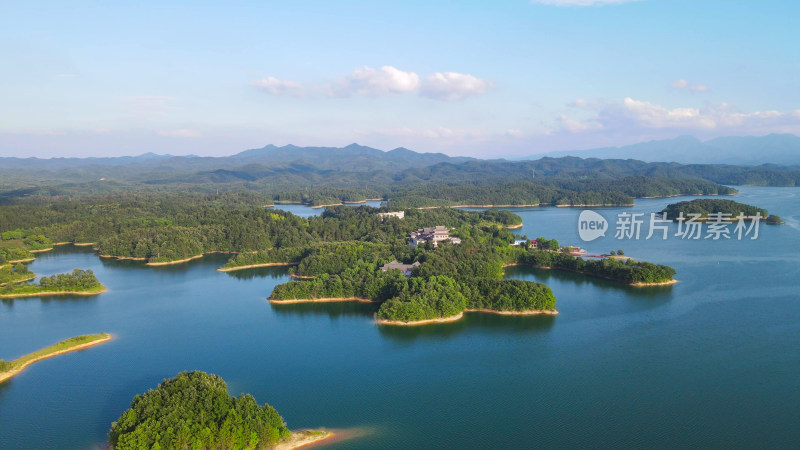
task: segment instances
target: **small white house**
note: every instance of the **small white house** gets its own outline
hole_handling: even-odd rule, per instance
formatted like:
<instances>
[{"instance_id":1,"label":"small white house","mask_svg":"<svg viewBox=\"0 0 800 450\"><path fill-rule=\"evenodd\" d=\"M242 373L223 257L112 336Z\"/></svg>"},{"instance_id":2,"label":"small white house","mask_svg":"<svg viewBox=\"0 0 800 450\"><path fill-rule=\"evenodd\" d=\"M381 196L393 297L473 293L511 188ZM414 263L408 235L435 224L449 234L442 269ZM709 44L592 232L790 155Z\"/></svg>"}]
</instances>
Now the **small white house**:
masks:
<instances>
[{"instance_id":1,"label":"small white house","mask_svg":"<svg viewBox=\"0 0 800 450\"><path fill-rule=\"evenodd\" d=\"M378 213L378 214L382 221L386 219L384 218L391 217L396 217L399 219L403 219L406 212L402 211L398 211L396 212L392 212Z\"/></svg>"}]
</instances>

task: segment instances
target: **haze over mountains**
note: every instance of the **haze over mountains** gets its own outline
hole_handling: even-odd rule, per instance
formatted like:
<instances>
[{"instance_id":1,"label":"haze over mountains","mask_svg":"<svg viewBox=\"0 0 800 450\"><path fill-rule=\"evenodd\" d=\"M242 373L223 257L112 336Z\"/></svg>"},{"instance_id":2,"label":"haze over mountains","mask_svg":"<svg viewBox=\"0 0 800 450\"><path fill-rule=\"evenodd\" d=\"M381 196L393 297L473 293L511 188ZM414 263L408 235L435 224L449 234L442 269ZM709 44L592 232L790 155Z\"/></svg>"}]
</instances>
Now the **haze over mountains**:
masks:
<instances>
[{"instance_id":1,"label":"haze over mountains","mask_svg":"<svg viewBox=\"0 0 800 450\"><path fill-rule=\"evenodd\" d=\"M440 153L419 153L400 147L387 152L353 143L345 147L301 147L290 145L279 147L270 145L257 149L246 150L230 156L214 157L159 155L152 153L147 153L137 156L110 157L104 158L53 158L49 159L31 158L0 158L1 168L38 168L52 170L97 166L113 166L130 165L169 170L205 170L238 167L251 164L278 165L308 165L320 169L352 171L397 170L415 167L424 167L443 162L459 163L474 159L467 157L453 157Z\"/></svg>"},{"instance_id":2,"label":"haze over mountains","mask_svg":"<svg viewBox=\"0 0 800 450\"><path fill-rule=\"evenodd\" d=\"M723 137L702 141L692 136L683 136L673 139L652 141L620 147L610 147L584 150L560 151L537 155L532 155L525 159L535 159L544 156L556 157L573 156L584 158L623 159L634 159L650 162L676 162L686 164L724 164L745 165L778 164L791 165L800 164L800 137L790 134L771 134L765 136Z\"/></svg>"},{"instance_id":3,"label":"haze over mountains","mask_svg":"<svg viewBox=\"0 0 800 450\"><path fill-rule=\"evenodd\" d=\"M149 152L138 156L75 158L28 158L0 157L0 169L39 169L57 171L68 169L109 168L122 166L166 173L235 169L255 164L278 168L308 168L339 171L394 171L432 166L441 163L457 164L477 159L472 157L450 156L440 153L420 153L401 147L385 151L353 143L345 147L301 147L293 145L282 146L268 145L262 148L246 150L230 156L211 157L160 155ZM620 147L609 147L583 150L563 151L535 154L514 160L535 160L545 157L573 156L583 158L618 159L634 159L647 162L676 162L684 164L713 164L758 165L767 164L800 165L800 137L789 134L771 134L766 136L724 137L703 141L691 136L683 136L673 139L646 142Z\"/></svg>"}]
</instances>

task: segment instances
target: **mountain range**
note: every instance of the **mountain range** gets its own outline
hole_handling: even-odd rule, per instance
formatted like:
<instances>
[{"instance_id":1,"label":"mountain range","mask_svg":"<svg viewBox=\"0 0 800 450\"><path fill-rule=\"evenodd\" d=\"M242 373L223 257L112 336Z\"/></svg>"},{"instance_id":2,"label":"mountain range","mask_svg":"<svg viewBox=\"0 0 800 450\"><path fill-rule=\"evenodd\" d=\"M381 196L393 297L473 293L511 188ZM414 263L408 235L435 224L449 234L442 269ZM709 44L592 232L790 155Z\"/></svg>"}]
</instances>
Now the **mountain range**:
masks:
<instances>
[{"instance_id":1,"label":"mountain range","mask_svg":"<svg viewBox=\"0 0 800 450\"><path fill-rule=\"evenodd\" d=\"M659 140L618 147L610 147L582 150L560 151L530 156L524 159L536 159L546 156L553 157L574 156L584 158L619 159L634 159L649 162L676 162L686 164L725 164L748 165L774 164L793 165L800 164L800 137L790 134L772 134L764 136L738 136L720 137L706 141L702 141L692 136L683 136L673 139Z\"/></svg>"}]
</instances>

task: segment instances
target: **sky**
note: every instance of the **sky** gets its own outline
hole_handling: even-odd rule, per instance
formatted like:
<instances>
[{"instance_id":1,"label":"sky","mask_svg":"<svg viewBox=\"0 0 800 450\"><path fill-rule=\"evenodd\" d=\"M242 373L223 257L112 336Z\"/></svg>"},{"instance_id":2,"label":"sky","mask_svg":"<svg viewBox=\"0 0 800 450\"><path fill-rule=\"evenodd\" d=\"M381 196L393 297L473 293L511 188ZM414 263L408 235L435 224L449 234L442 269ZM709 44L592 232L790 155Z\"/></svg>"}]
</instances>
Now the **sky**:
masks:
<instances>
[{"instance_id":1,"label":"sky","mask_svg":"<svg viewBox=\"0 0 800 450\"><path fill-rule=\"evenodd\" d=\"M800 132L800 1L691 0L347 1L265 1L51 2L2 0L0 35L0 156L47 157L136 155L147 152L222 156L265 145L344 146L354 142L386 150L402 146L417 151L484 157L519 157L551 151L615 146L688 135L704 139L720 136Z\"/></svg>"}]
</instances>

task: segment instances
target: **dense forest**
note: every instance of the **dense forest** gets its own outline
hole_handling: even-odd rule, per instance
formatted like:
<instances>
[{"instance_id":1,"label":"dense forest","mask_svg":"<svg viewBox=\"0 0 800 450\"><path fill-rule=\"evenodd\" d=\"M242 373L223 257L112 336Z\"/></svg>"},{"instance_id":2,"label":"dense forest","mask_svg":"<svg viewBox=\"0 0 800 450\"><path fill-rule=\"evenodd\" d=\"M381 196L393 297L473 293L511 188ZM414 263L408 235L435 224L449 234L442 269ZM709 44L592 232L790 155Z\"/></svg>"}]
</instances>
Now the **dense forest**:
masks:
<instances>
[{"instance_id":1,"label":"dense forest","mask_svg":"<svg viewBox=\"0 0 800 450\"><path fill-rule=\"evenodd\" d=\"M266 148L228 158L102 158L92 161L79 160L45 161L9 160L6 168L0 168L0 204L30 203L53 197L120 194L134 192L145 194L213 194L223 192L250 192L266 203L295 202L314 206L377 199L391 201L398 207L413 207L470 204L535 205L630 204L633 198L675 195L730 194L736 190L719 184L800 186L800 170L796 167L777 166L684 165L675 163L647 163L635 160L609 160L568 157L525 161L477 160L416 153L403 149L387 153L357 145L341 149ZM33 169L37 165L48 169Z\"/></svg>"},{"instance_id":2,"label":"dense forest","mask_svg":"<svg viewBox=\"0 0 800 450\"><path fill-rule=\"evenodd\" d=\"M684 217L689 217L689 214L699 214L701 218L708 218L710 214L719 213L736 217L742 214L747 217L753 217L758 214L763 218L768 217L768 210L730 200L716 199L696 199L689 201L684 201L668 205L662 212L668 218L673 220L678 218L682 213Z\"/></svg>"},{"instance_id":3,"label":"dense forest","mask_svg":"<svg viewBox=\"0 0 800 450\"><path fill-rule=\"evenodd\" d=\"M277 411L269 405L259 405L251 395L243 394L238 397L232 397L228 394L227 385L220 376L195 371L179 373L176 377L164 381L156 388L134 398L129 409L122 414L112 425L109 434L110 443L115 450L138 449L247 449L266 448L290 437L291 433Z\"/></svg>"},{"instance_id":4,"label":"dense forest","mask_svg":"<svg viewBox=\"0 0 800 450\"><path fill-rule=\"evenodd\" d=\"M577 272L597 277L604 278L631 284L663 283L672 281L676 271L668 266L636 261L629 259L621 260L606 258L591 260L569 255L565 253L534 249L530 249L518 255L518 263L531 266L557 269Z\"/></svg>"},{"instance_id":5,"label":"dense forest","mask_svg":"<svg viewBox=\"0 0 800 450\"><path fill-rule=\"evenodd\" d=\"M35 277L34 273L28 270L26 266L21 263L14 264L8 264L0 265L0 287L12 282L18 282L30 280Z\"/></svg>"},{"instance_id":6,"label":"dense forest","mask_svg":"<svg viewBox=\"0 0 800 450\"><path fill-rule=\"evenodd\" d=\"M672 278L671 269L640 262L587 261L557 252L560 243L540 238L540 247L551 251L539 251L509 246L516 238L507 228L521 224L520 217L508 211L493 209L477 212L452 208L406 209L404 219L378 216L389 208L331 206L318 216L303 219L287 212L262 207L264 198L254 193L224 193L216 194L159 194L137 193L79 198L43 199L0 208L0 243L10 244L0 248L40 248L63 242L92 243L102 256L142 259L151 263L179 261L208 252L227 252L232 255L221 271L245 266L278 264L293 265L291 273L301 279L277 286L269 297L274 300L334 298L360 298L382 303L377 316L385 320L414 321L452 316L469 309L508 311L555 311L555 299L548 287L535 283L503 279L503 265L521 263L579 271L628 283L661 282ZM93 273L78 272L41 279L40 284L8 284L2 288L9 293L100 289ZM460 245L447 244L409 246L406 240L411 231L437 224L449 228L452 236L462 239ZM418 264L408 279L398 271L381 272L380 267L393 260ZM21 269L16 265L10 273Z\"/></svg>"},{"instance_id":7,"label":"dense forest","mask_svg":"<svg viewBox=\"0 0 800 450\"><path fill-rule=\"evenodd\" d=\"M101 255L138 258L153 262L181 260L207 252L239 252L236 261L255 260L272 257L267 250L314 246L323 242L352 241L356 240L375 243L400 243L409 232L433 223L451 227L465 224L514 226L522 220L511 212L495 210L473 213L455 209L408 210L403 220L392 218L382 220L376 213L387 210L368 207L330 207L320 216L304 219L283 211L264 208L260 198L247 193L195 194L147 194L135 193L77 199L54 199L47 202L0 207L0 232L6 232L18 242L17 236L45 236L48 242L94 243ZM21 253L5 256L6 260L13 260L30 253L0 246L7 250ZM246 252L260 252L251 255Z\"/></svg>"}]
</instances>

